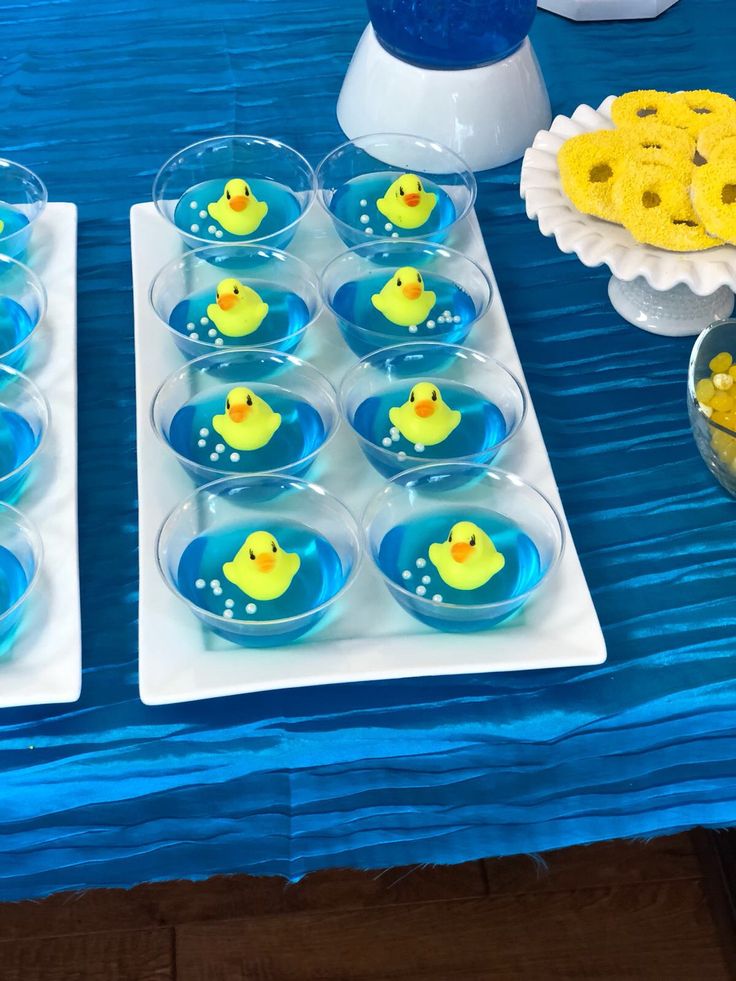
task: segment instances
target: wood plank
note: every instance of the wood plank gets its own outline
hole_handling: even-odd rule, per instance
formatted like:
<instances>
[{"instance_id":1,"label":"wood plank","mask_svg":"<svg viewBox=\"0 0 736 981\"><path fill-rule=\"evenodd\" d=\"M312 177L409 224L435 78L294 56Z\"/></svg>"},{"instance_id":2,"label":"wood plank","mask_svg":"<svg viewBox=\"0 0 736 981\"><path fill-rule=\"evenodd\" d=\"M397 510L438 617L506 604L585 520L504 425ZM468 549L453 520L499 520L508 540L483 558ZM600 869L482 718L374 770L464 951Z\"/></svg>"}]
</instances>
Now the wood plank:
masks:
<instances>
[{"instance_id":1,"label":"wood plank","mask_svg":"<svg viewBox=\"0 0 736 981\"><path fill-rule=\"evenodd\" d=\"M154 930L102 932L92 934L40 939L35 938L0 942L0 978L4 981L176 981L173 963L173 935L170 929Z\"/></svg>"},{"instance_id":2,"label":"wood plank","mask_svg":"<svg viewBox=\"0 0 736 981\"><path fill-rule=\"evenodd\" d=\"M526 855L497 859L488 859L484 861L490 894L502 894L511 892L546 891L591 886L608 886L631 883L662 881L686 878L699 878L702 874L698 854L690 835L684 833L646 841L616 840L546 852L537 857Z\"/></svg>"},{"instance_id":3,"label":"wood plank","mask_svg":"<svg viewBox=\"0 0 736 981\"><path fill-rule=\"evenodd\" d=\"M61 893L40 901L0 904L0 940L38 936L54 936L112 930L148 928L297 910L347 908L403 903L413 901L476 897L485 895L485 879L481 862L472 862L454 866L396 868L383 871L333 870L315 873L294 884L280 877L218 876L202 882L180 881L144 884L130 890L103 889L80 893Z\"/></svg>"},{"instance_id":4,"label":"wood plank","mask_svg":"<svg viewBox=\"0 0 736 981\"><path fill-rule=\"evenodd\" d=\"M512 978L516 981L555 981L643 979L731 981L699 881L688 880L615 887L403 905L351 911L293 913L177 927L176 932L177 981L448 981L486 981L493 978Z\"/></svg>"}]
</instances>

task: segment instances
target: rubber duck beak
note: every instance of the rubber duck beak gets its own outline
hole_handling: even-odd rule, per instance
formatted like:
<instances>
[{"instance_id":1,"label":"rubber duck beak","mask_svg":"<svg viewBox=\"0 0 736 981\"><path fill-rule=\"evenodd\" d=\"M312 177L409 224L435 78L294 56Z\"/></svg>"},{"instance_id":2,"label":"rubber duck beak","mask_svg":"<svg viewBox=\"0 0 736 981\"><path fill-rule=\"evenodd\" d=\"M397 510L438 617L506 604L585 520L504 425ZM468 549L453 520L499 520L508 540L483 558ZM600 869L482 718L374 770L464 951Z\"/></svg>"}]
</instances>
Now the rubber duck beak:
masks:
<instances>
[{"instance_id":1,"label":"rubber duck beak","mask_svg":"<svg viewBox=\"0 0 736 981\"><path fill-rule=\"evenodd\" d=\"M405 204L409 207L415 207L419 205L421 199L421 195L417 192L414 192L404 195L404 200Z\"/></svg>"},{"instance_id":2,"label":"rubber duck beak","mask_svg":"<svg viewBox=\"0 0 736 981\"><path fill-rule=\"evenodd\" d=\"M414 410L416 415L423 419L431 417L435 410L435 404L430 400L423 400L415 403Z\"/></svg>"},{"instance_id":3,"label":"rubber duck beak","mask_svg":"<svg viewBox=\"0 0 736 981\"><path fill-rule=\"evenodd\" d=\"M268 573L272 571L276 564L276 557L273 552L260 552L256 558L256 565L259 572Z\"/></svg>"},{"instance_id":4,"label":"rubber duck beak","mask_svg":"<svg viewBox=\"0 0 736 981\"><path fill-rule=\"evenodd\" d=\"M239 196L231 197L229 203L231 209L237 212L242 212L248 206L249 200L244 194Z\"/></svg>"},{"instance_id":5,"label":"rubber duck beak","mask_svg":"<svg viewBox=\"0 0 736 981\"><path fill-rule=\"evenodd\" d=\"M245 404L235 404L230 406L228 412L231 420L236 423L242 422L246 417L248 413L248 406Z\"/></svg>"},{"instance_id":6,"label":"rubber duck beak","mask_svg":"<svg viewBox=\"0 0 736 981\"><path fill-rule=\"evenodd\" d=\"M236 296L232 293L223 293L218 296L217 301L218 306L224 311L230 310L236 304L237 300Z\"/></svg>"},{"instance_id":7,"label":"rubber duck beak","mask_svg":"<svg viewBox=\"0 0 736 981\"><path fill-rule=\"evenodd\" d=\"M471 546L466 542L457 542L451 545L451 555L454 561L460 563L464 563L469 556L472 550Z\"/></svg>"},{"instance_id":8,"label":"rubber duck beak","mask_svg":"<svg viewBox=\"0 0 736 981\"><path fill-rule=\"evenodd\" d=\"M408 283L402 287L402 292L405 298L412 300L418 299L422 293L422 288L420 284L416 283Z\"/></svg>"}]
</instances>

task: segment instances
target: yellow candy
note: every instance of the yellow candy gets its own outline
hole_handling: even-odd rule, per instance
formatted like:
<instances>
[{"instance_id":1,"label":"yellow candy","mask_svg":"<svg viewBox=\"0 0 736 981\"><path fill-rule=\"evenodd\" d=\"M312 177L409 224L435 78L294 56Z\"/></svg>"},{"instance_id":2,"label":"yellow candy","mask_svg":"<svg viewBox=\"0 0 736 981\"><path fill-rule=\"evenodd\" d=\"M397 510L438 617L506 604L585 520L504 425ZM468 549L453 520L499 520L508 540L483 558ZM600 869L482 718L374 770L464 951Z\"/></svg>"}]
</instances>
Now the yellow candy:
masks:
<instances>
[{"instance_id":1,"label":"yellow candy","mask_svg":"<svg viewBox=\"0 0 736 981\"><path fill-rule=\"evenodd\" d=\"M715 387L712 381L707 378L702 378L697 384L695 388L696 399L697 398L699 402L709 405L711 400L715 394Z\"/></svg>"},{"instance_id":2,"label":"yellow candy","mask_svg":"<svg viewBox=\"0 0 736 981\"><path fill-rule=\"evenodd\" d=\"M713 375L712 382L716 389L723 391L727 391L734 385L734 380L729 373L717 373Z\"/></svg>"},{"instance_id":3,"label":"yellow candy","mask_svg":"<svg viewBox=\"0 0 736 981\"><path fill-rule=\"evenodd\" d=\"M729 375L736 380L736 365L732 365L728 370Z\"/></svg>"},{"instance_id":4,"label":"yellow candy","mask_svg":"<svg viewBox=\"0 0 736 981\"><path fill-rule=\"evenodd\" d=\"M733 364L733 357L728 352L721 352L712 359L709 363L710 370L715 373L725 372L729 370Z\"/></svg>"},{"instance_id":5,"label":"yellow candy","mask_svg":"<svg viewBox=\"0 0 736 981\"><path fill-rule=\"evenodd\" d=\"M732 395L724 392L717 392L711 401L711 405L714 409L725 412L733 410L736 404Z\"/></svg>"}]
</instances>

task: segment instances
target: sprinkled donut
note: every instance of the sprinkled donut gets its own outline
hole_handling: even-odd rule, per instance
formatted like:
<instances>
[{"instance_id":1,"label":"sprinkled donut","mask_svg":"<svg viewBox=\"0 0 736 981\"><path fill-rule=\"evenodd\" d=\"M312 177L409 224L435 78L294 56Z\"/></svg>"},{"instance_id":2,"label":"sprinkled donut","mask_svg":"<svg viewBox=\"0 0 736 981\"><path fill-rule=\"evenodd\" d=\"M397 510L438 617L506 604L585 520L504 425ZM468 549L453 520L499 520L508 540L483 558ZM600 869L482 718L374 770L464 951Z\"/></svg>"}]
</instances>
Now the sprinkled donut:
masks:
<instances>
[{"instance_id":1,"label":"sprinkled donut","mask_svg":"<svg viewBox=\"0 0 736 981\"><path fill-rule=\"evenodd\" d=\"M622 167L613 189L614 204L622 223L637 241L676 252L700 251L711 248L721 243L706 232L691 205L687 184L683 183L670 168L653 164L642 164L632 161Z\"/></svg>"},{"instance_id":2,"label":"sprinkled donut","mask_svg":"<svg viewBox=\"0 0 736 981\"><path fill-rule=\"evenodd\" d=\"M615 99L611 107L611 116L614 123L617 127L626 127L638 125L646 119L650 122L654 120L667 125L678 125L679 116L685 117L685 108L682 104L678 104L671 93L654 90L640 90L627 93Z\"/></svg>"},{"instance_id":3,"label":"sprinkled donut","mask_svg":"<svg viewBox=\"0 0 736 981\"><path fill-rule=\"evenodd\" d=\"M711 233L732 244L736 243L736 157L721 158L716 158L694 170L692 185L692 199L695 212Z\"/></svg>"},{"instance_id":4,"label":"sprinkled donut","mask_svg":"<svg viewBox=\"0 0 736 981\"><path fill-rule=\"evenodd\" d=\"M614 222L619 221L612 199L612 189L616 173L621 165L626 145L619 132L612 130L601 130L570 138L563 145L558 154L558 160L563 190L576 208L581 212Z\"/></svg>"},{"instance_id":5,"label":"sprinkled donut","mask_svg":"<svg viewBox=\"0 0 736 981\"><path fill-rule=\"evenodd\" d=\"M695 90L678 93L672 96L677 106L677 121L673 121L673 125L679 126L687 129L690 134L697 138L702 130L712 125L721 123L736 122L736 101L727 95L706 90Z\"/></svg>"},{"instance_id":6,"label":"sprinkled donut","mask_svg":"<svg viewBox=\"0 0 736 981\"><path fill-rule=\"evenodd\" d=\"M736 157L736 118L732 121L708 125L700 131L697 141L697 152L706 162L728 153Z\"/></svg>"}]
</instances>

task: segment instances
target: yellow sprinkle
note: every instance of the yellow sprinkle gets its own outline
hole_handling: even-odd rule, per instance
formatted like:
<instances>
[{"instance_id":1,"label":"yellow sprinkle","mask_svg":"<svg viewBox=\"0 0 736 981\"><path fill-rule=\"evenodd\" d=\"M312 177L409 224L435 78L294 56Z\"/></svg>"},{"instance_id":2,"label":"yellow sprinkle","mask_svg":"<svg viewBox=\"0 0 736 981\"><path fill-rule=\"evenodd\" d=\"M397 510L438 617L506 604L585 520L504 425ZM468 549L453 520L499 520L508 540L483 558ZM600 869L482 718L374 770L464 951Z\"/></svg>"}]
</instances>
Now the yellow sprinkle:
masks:
<instances>
[{"instance_id":1,"label":"yellow sprinkle","mask_svg":"<svg viewBox=\"0 0 736 981\"><path fill-rule=\"evenodd\" d=\"M707 378L702 378L696 385L695 390L696 398L702 403L709 404L715 393L715 387L713 382Z\"/></svg>"},{"instance_id":2,"label":"yellow sprinkle","mask_svg":"<svg viewBox=\"0 0 736 981\"><path fill-rule=\"evenodd\" d=\"M715 373L726 372L733 364L733 357L727 352L721 352L712 359L709 363L710 370Z\"/></svg>"},{"instance_id":3,"label":"yellow sprinkle","mask_svg":"<svg viewBox=\"0 0 736 981\"><path fill-rule=\"evenodd\" d=\"M734 385L734 380L730 374L723 372L714 374L712 382L716 389L723 391L727 391Z\"/></svg>"},{"instance_id":4,"label":"yellow sprinkle","mask_svg":"<svg viewBox=\"0 0 736 981\"><path fill-rule=\"evenodd\" d=\"M716 392L711 402L713 408L724 412L728 412L734 409L735 405L733 396L724 392Z\"/></svg>"}]
</instances>

